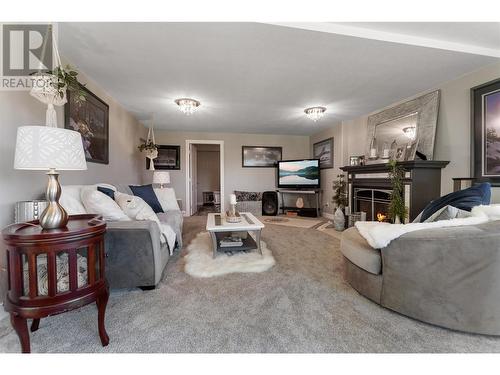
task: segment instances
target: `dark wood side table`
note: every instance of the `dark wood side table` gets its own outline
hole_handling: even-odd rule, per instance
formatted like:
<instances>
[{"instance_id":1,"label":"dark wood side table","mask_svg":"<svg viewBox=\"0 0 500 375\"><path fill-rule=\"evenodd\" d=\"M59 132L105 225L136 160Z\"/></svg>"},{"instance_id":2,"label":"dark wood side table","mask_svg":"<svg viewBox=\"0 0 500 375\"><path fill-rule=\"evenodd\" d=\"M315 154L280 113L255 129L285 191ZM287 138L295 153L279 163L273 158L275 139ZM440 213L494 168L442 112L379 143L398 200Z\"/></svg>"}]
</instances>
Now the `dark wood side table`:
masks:
<instances>
[{"instance_id":1,"label":"dark wood side table","mask_svg":"<svg viewBox=\"0 0 500 375\"><path fill-rule=\"evenodd\" d=\"M110 342L104 326L105 311L110 291L105 276L105 258L104 235L106 231L106 224L97 215L72 215L66 228L50 230L43 230L38 224L37 220L25 223L11 225L1 231L6 249L7 261L8 289L4 304L5 310L10 313L11 322L20 340L23 353L30 353L30 341L26 319L32 319L31 332L36 331L42 318L79 308L95 301L98 308L98 329L102 345L106 346ZM39 285L38 267L46 261L47 281L45 285ZM67 288L63 287L59 291L58 282L66 265L66 260L68 275L66 281ZM81 268L84 261L83 256L87 261L87 276L85 281Z\"/></svg>"}]
</instances>

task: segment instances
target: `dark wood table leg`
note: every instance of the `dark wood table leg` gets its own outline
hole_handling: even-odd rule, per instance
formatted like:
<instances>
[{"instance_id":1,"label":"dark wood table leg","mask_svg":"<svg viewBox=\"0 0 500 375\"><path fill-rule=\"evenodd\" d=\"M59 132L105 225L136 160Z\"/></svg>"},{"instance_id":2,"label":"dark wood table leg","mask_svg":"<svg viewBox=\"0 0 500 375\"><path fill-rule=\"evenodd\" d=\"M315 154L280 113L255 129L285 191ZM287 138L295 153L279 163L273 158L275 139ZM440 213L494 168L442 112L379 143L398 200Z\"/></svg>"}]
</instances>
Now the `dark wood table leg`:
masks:
<instances>
[{"instance_id":1,"label":"dark wood table leg","mask_svg":"<svg viewBox=\"0 0 500 375\"><path fill-rule=\"evenodd\" d=\"M98 297L97 296L96 302L98 309L98 325L99 333L102 345L103 346L107 346L109 342L109 337L106 331L105 326L105 313L109 295L108 289Z\"/></svg>"},{"instance_id":2,"label":"dark wood table leg","mask_svg":"<svg viewBox=\"0 0 500 375\"><path fill-rule=\"evenodd\" d=\"M11 312L10 317L11 323L17 334L19 338L21 346L22 353L30 353L30 341L27 323L27 319L19 317L19 316L12 313Z\"/></svg>"},{"instance_id":3,"label":"dark wood table leg","mask_svg":"<svg viewBox=\"0 0 500 375\"><path fill-rule=\"evenodd\" d=\"M39 327L40 319L33 319L31 327L31 332L33 332L37 331Z\"/></svg>"}]
</instances>

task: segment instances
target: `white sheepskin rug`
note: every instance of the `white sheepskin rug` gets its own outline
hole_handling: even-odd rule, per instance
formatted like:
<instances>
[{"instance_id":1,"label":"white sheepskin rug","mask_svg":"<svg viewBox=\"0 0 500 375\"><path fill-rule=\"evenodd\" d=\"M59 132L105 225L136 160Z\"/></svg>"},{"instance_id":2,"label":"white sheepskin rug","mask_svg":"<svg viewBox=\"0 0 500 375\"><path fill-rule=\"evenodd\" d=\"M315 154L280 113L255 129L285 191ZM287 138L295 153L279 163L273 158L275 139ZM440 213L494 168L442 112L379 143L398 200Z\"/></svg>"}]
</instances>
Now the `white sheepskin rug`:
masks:
<instances>
[{"instance_id":1,"label":"white sheepskin rug","mask_svg":"<svg viewBox=\"0 0 500 375\"><path fill-rule=\"evenodd\" d=\"M192 276L201 278L218 276L233 273L256 273L263 272L271 268L275 264L275 260L271 252L264 241L261 241L262 255L256 250L249 252L234 253L230 256L220 252L215 259L213 258L212 245L212 241L208 232L200 232L187 247L188 254L184 257L185 261L185 272Z\"/></svg>"}]
</instances>

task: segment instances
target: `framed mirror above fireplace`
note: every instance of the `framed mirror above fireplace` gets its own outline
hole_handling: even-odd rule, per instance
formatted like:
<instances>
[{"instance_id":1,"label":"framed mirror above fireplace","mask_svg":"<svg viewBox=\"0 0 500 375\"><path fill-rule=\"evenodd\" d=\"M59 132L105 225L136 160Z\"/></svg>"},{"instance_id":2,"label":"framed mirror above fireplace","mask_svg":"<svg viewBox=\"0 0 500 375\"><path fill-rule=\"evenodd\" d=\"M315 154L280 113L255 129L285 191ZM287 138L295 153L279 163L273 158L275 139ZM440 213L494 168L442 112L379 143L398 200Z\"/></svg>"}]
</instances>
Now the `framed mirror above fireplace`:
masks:
<instances>
[{"instance_id":1,"label":"framed mirror above fireplace","mask_svg":"<svg viewBox=\"0 0 500 375\"><path fill-rule=\"evenodd\" d=\"M426 160L433 160L435 135L438 116L440 92L437 90L381 111L368 117L368 127L365 153L368 164L385 163L390 160L409 161L417 159Z\"/></svg>"}]
</instances>

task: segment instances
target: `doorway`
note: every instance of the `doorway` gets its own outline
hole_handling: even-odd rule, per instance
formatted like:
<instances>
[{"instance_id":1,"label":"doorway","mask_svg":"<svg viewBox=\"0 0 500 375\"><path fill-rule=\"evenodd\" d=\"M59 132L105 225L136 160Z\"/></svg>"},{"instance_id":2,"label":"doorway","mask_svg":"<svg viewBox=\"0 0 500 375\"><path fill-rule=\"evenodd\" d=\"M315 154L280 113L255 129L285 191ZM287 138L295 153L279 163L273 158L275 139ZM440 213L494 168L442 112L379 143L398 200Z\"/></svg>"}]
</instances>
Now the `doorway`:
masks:
<instances>
[{"instance_id":1,"label":"doorway","mask_svg":"<svg viewBox=\"0 0 500 375\"><path fill-rule=\"evenodd\" d=\"M206 215L210 212L224 212L224 141L218 141L192 140L186 140L186 163L187 167L186 176L186 214L189 216L198 215L202 216Z\"/></svg>"}]
</instances>

